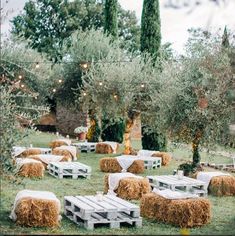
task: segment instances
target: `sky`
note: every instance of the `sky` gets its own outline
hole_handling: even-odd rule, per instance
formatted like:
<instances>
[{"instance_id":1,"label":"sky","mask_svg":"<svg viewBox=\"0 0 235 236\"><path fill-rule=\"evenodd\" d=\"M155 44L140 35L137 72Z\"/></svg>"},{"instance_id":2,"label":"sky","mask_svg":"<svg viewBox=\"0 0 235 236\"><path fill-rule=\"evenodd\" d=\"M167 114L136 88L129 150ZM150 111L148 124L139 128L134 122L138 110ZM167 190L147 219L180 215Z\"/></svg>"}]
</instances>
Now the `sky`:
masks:
<instances>
[{"instance_id":1,"label":"sky","mask_svg":"<svg viewBox=\"0 0 235 236\"><path fill-rule=\"evenodd\" d=\"M222 29L227 25L230 30L235 31L234 8L235 10L235 0L221 0L219 4L215 4L213 1L207 0L170 0L173 2L177 2L181 3L188 2L189 4L179 9L175 9L167 7L168 0L160 0L161 29L162 35L162 43L171 42L174 50L179 53L183 53L183 48L189 36L188 29L193 27L195 28L200 27L204 29L211 30L215 32L220 29ZM1 26L1 31L3 35L8 35L11 27L10 20L15 16L22 10L24 5L27 0L1 0L1 6L3 9L4 15L6 15ZM124 9L129 10L135 11L140 24L141 18L143 0L118 0L121 5ZM199 1L203 4L198 5L194 4Z\"/></svg>"}]
</instances>

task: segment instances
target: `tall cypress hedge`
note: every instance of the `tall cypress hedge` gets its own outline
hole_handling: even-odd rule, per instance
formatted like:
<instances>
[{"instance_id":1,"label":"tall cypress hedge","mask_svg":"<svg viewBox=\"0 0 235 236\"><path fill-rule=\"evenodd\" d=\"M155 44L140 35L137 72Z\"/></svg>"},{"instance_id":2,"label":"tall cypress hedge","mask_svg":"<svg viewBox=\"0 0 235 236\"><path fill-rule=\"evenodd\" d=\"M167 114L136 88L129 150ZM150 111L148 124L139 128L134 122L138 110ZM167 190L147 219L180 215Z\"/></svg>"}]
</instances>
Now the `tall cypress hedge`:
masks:
<instances>
[{"instance_id":1,"label":"tall cypress hedge","mask_svg":"<svg viewBox=\"0 0 235 236\"><path fill-rule=\"evenodd\" d=\"M141 44L141 49L140 47L141 52L147 52L149 53L156 59L159 54L159 50L161 45L161 23L160 19L159 2L158 0L144 0L141 21L141 40L140 38Z\"/></svg>"},{"instance_id":2,"label":"tall cypress hedge","mask_svg":"<svg viewBox=\"0 0 235 236\"><path fill-rule=\"evenodd\" d=\"M159 56L159 53L161 45L161 25L159 5L159 0L144 0L141 21L141 47L140 49L142 53L149 53L153 58L155 62ZM144 123L142 129L142 146L144 149L166 151L166 135L158 133L151 128L151 124ZM149 132L145 132L146 129Z\"/></svg>"},{"instance_id":3,"label":"tall cypress hedge","mask_svg":"<svg viewBox=\"0 0 235 236\"><path fill-rule=\"evenodd\" d=\"M106 0L105 3L104 13L105 17L104 32L111 35L115 38L117 38L118 32L117 14L117 0Z\"/></svg>"}]
</instances>

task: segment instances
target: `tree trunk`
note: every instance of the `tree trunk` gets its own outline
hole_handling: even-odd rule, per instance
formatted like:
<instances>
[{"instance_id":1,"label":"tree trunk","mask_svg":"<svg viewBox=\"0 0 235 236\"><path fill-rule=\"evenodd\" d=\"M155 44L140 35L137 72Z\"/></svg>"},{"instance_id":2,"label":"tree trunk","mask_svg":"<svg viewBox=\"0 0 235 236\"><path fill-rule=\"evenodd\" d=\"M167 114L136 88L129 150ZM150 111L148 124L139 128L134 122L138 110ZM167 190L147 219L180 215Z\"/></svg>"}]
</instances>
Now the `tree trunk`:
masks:
<instances>
[{"instance_id":1,"label":"tree trunk","mask_svg":"<svg viewBox=\"0 0 235 236\"><path fill-rule=\"evenodd\" d=\"M124 135L124 154L128 154L127 155L132 153L131 138L131 131L134 126L139 115L139 112L138 114L134 114L133 116L133 114L128 117L126 121L126 125Z\"/></svg>"},{"instance_id":2,"label":"tree trunk","mask_svg":"<svg viewBox=\"0 0 235 236\"><path fill-rule=\"evenodd\" d=\"M193 160L193 165L194 167L198 167L200 164L201 156L200 158L199 149L199 145L202 134L202 132L201 131L197 131L192 143Z\"/></svg>"}]
</instances>

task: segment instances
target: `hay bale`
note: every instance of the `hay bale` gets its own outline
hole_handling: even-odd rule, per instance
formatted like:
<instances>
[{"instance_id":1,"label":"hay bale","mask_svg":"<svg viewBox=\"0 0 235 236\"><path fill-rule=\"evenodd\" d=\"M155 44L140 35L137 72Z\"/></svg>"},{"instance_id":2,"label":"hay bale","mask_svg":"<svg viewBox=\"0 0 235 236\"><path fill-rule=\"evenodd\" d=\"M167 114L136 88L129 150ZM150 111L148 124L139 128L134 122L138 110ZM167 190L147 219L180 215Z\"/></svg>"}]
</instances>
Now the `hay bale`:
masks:
<instances>
[{"instance_id":1,"label":"hay bale","mask_svg":"<svg viewBox=\"0 0 235 236\"><path fill-rule=\"evenodd\" d=\"M100 168L101 171L103 172L114 173L118 173L122 171L122 169L116 158L104 157L106 158L101 158L99 162ZM127 169L127 172L134 173L134 174L138 174L143 173L145 169L144 166L144 161L142 160L135 160L131 166Z\"/></svg>"},{"instance_id":2,"label":"hay bale","mask_svg":"<svg viewBox=\"0 0 235 236\"><path fill-rule=\"evenodd\" d=\"M42 154L42 151L39 149L34 148L30 149L30 148L22 152L20 156L23 157L29 157L27 156Z\"/></svg>"},{"instance_id":3,"label":"hay bale","mask_svg":"<svg viewBox=\"0 0 235 236\"><path fill-rule=\"evenodd\" d=\"M143 195L148 193L151 191L151 187L149 183L149 180L146 178L141 179L132 177L127 177L129 178L124 178L120 180L118 188L114 191L117 195L117 197L118 197L129 200L139 200ZM109 175L105 175L104 180L104 192L107 193L109 189L108 178Z\"/></svg>"},{"instance_id":4,"label":"hay bale","mask_svg":"<svg viewBox=\"0 0 235 236\"><path fill-rule=\"evenodd\" d=\"M176 225L182 227L187 227L201 226L206 224L210 222L211 216L211 205L208 199L202 198L198 198L174 200L164 198L161 196L154 193L150 193L143 196L141 200L140 208L141 212L141 216L152 219L155 219L162 222L171 224Z\"/></svg>"},{"instance_id":5,"label":"hay bale","mask_svg":"<svg viewBox=\"0 0 235 236\"><path fill-rule=\"evenodd\" d=\"M212 178L208 187L208 191L210 195L211 194L217 196L234 196L235 194L235 177L233 176L218 176Z\"/></svg>"},{"instance_id":6,"label":"hay bale","mask_svg":"<svg viewBox=\"0 0 235 236\"><path fill-rule=\"evenodd\" d=\"M37 177L39 178L44 176L44 169L45 171L44 165L40 162L38 163L26 163L21 166L18 172L18 175L24 177Z\"/></svg>"},{"instance_id":7,"label":"hay bale","mask_svg":"<svg viewBox=\"0 0 235 236\"><path fill-rule=\"evenodd\" d=\"M162 161L161 162L163 166L165 166L169 165L170 162L172 158L171 159L171 155L166 152L157 152L153 154L152 157L161 157Z\"/></svg>"},{"instance_id":8,"label":"hay bale","mask_svg":"<svg viewBox=\"0 0 235 236\"><path fill-rule=\"evenodd\" d=\"M58 149L54 149L53 151L52 149L52 154L55 155L65 156L63 157L66 158L69 160L69 159L72 160L73 158L72 154L67 150Z\"/></svg>"},{"instance_id":9,"label":"hay bale","mask_svg":"<svg viewBox=\"0 0 235 236\"><path fill-rule=\"evenodd\" d=\"M48 168L47 167L48 164L42 161L42 159L38 156L29 156L30 159L33 159L39 161L43 164L44 168ZM71 157L66 156L62 156L64 157L59 161L62 162L70 162L71 161Z\"/></svg>"},{"instance_id":10,"label":"hay bale","mask_svg":"<svg viewBox=\"0 0 235 236\"><path fill-rule=\"evenodd\" d=\"M18 200L15 200L14 208L10 216L16 223L22 226L39 227L52 227L57 226L59 225L60 215L60 204L59 200L55 197L55 200L41 197L42 198L37 198L31 197L30 194L27 198L27 196L21 196ZM19 193L26 192L34 192L41 193L38 191L34 191L24 190ZM55 196L53 193L47 192L54 195ZM18 194L17 193L16 199L17 199ZM43 194L45 192L40 192Z\"/></svg>"},{"instance_id":11,"label":"hay bale","mask_svg":"<svg viewBox=\"0 0 235 236\"><path fill-rule=\"evenodd\" d=\"M65 142L61 140L56 140L51 142L50 141L49 147L53 149L57 147L63 146L64 145L68 146L69 145Z\"/></svg>"},{"instance_id":12,"label":"hay bale","mask_svg":"<svg viewBox=\"0 0 235 236\"><path fill-rule=\"evenodd\" d=\"M113 149L112 149L111 145L104 143L98 143L96 146L96 150L95 152L99 154L109 154L113 153Z\"/></svg>"}]
</instances>

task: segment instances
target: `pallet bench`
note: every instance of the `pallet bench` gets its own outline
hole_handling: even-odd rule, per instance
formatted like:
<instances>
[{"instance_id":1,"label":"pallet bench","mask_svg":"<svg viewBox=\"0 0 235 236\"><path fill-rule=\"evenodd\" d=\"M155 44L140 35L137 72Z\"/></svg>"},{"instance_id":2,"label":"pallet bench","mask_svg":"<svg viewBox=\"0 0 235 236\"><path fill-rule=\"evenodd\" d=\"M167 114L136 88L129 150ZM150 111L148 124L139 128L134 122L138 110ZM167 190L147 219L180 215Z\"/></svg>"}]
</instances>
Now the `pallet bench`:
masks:
<instances>
[{"instance_id":1,"label":"pallet bench","mask_svg":"<svg viewBox=\"0 0 235 236\"><path fill-rule=\"evenodd\" d=\"M147 177L149 180L151 186L156 188L159 189L163 189L168 188L174 191L183 191L188 192L199 195L200 196L207 196L207 190L206 183L203 182L195 179L183 176L183 178L179 180L177 175L163 175L161 176L147 176Z\"/></svg>"},{"instance_id":2,"label":"pallet bench","mask_svg":"<svg viewBox=\"0 0 235 236\"><path fill-rule=\"evenodd\" d=\"M72 146L76 146L78 150L78 151L83 152L95 152L96 146L97 143L91 142L81 142L79 143L72 143Z\"/></svg>"},{"instance_id":3,"label":"pallet bench","mask_svg":"<svg viewBox=\"0 0 235 236\"><path fill-rule=\"evenodd\" d=\"M159 157L147 157L141 156L143 157L137 157L140 159L144 161L144 165L146 169L153 169L160 168L161 166L161 158Z\"/></svg>"},{"instance_id":4,"label":"pallet bench","mask_svg":"<svg viewBox=\"0 0 235 236\"><path fill-rule=\"evenodd\" d=\"M142 219L140 216L140 208L137 206L122 199L115 196L109 195L104 195L102 201L98 201L95 196L64 196L64 208L65 216L80 226L84 227L87 229L93 230L95 226L102 225L106 225L110 228L119 228L123 224L129 224L138 227L142 227Z\"/></svg>"},{"instance_id":5,"label":"pallet bench","mask_svg":"<svg viewBox=\"0 0 235 236\"><path fill-rule=\"evenodd\" d=\"M49 174L50 174L57 178L62 179L65 177L71 177L72 179L76 179L80 176L84 177L89 179L91 174L91 167L82 163L78 162L50 162L48 166L48 168Z\"/></svg>"}]
</instances>

